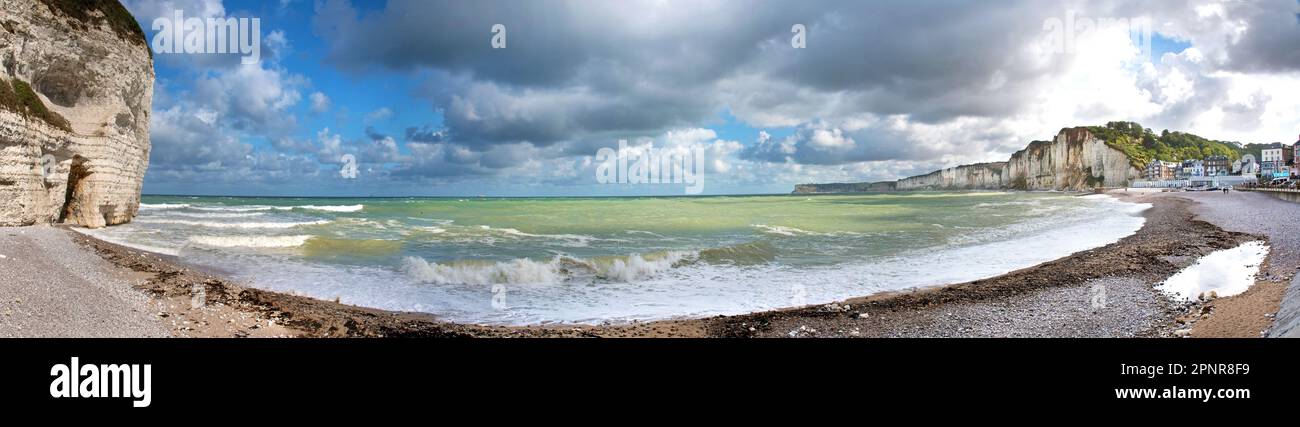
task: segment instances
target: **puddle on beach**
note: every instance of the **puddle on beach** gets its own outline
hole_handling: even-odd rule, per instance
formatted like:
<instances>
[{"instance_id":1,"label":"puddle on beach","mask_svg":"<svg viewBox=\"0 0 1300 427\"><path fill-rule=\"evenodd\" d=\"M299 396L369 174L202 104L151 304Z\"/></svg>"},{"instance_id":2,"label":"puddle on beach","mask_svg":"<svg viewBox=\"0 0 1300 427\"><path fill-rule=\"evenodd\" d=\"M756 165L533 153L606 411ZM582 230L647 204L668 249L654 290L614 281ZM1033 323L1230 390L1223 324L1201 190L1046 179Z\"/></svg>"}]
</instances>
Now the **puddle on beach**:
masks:
<instances>
[{"instance_id":1,"label":"puddle on beach","mask_svg":"<svg viewBox=\"0 0 1300 427\"><path fill-rule=\"evenodd\" d=\"M1268 247L1262 240L1245 243L1235 248L1217 251L1203 257L1193 265L1183 270L1166 280L1158 289L1184 300L1195 300L1203 293L1208 294L1213 291L1220 297L1232 296L1243 292L1255 283L1255 277L1268 253Z\"/></svg>"}]
</instances>

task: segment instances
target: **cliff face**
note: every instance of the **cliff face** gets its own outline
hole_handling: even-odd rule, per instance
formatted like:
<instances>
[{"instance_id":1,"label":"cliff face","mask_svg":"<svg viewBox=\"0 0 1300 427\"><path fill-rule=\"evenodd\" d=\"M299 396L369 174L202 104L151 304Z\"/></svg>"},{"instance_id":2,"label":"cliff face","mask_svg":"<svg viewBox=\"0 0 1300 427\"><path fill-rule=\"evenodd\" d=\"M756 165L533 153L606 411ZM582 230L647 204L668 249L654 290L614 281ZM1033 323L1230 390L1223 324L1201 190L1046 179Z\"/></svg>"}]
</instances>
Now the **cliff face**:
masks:
<instances>
[{"instance_id":1,"label":"cliff face","mask_svg":"<svg viewBox=\"0 0 1300 427\"><path fill-rule=\"evenodd\" d=\"M1008 169L1011 179L1010 188L1036 190L1080 190L1098 187L1111 187L1126 186L1130 181L1141 178L1141 171L1132 166L1127 155L1111 147L1084 128L1063 129L1052 142L1032 142L1026 149L1013 154L1008 163Z\"/></svg>"},{"instance_id":2,"label":"cliff face","mask_svg":"<svg viewBox=\"0 0 1300 427\"><path fill-rule=\"evenodd\" d=\"M135 215L150 149L149 128L154 72L145 37L123 6L112 0L85 1L72 10L69 2L50 0L0 0L0 113L0 226L58 222L97 227L128 222Z\"/></svg>"},{"instance_id":3,"label":"cliff face","mask_svg":"<svg viewBox=\"0 0 1300 427\"><path fill-rule=\"evenodd\" d=\"M1100 187L1119 187L1141 177L1141 171L1132 166L1127 155L1109 146L1086 129L1081 127L1064 129L1051 141L1035 141L1026 148L1013 154L1008 161L957 166L892 182L849 184L803 184L796 186L795 193L814 193L911 190L1016 189L1023 190L1062 190L1077 191Z\"/></svg>"},{"instance_id":4,"label":"cliff face","mask_svg":"<svg viewBox=\"0 0 1300 427\"><path fill-rule=\"evenodd\" d=\"M896 187L899 190L950 189L993 189L1006 187L1009 181L1006 176L1007 162L996 162L965 165L943 169L923 175L906 178L898 181Z\"/></svg>"}]
</instances>

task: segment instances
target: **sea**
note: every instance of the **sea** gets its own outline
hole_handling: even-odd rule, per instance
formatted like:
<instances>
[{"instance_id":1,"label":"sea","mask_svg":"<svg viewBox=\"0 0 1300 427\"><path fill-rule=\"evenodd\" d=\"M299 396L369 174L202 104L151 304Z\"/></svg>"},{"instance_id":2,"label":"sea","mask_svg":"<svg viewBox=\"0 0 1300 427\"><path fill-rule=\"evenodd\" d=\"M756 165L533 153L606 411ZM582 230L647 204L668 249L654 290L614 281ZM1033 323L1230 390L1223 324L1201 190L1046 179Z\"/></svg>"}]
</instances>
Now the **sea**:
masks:
<instances>
[{"instance_id":1,"label":"sea","mask_svg":"<svg viewBox=\"0 0 1300 427\"><path fill-rule=\"evenodd\" d=\"M500 325L561 324L608 324L732 314L824 303L871 294L987 278L1118 241L1141 228L1148 205L1123 202L1105 195L1082 196L1052 192L906 192L877 194L659 197L451 198L299 198L144 196L138 215L131 223L85 232L103 240L178 257L182 262L210 267L248 286L373 308L430 313L448 321Z\"/></svg>"}]
</instances>

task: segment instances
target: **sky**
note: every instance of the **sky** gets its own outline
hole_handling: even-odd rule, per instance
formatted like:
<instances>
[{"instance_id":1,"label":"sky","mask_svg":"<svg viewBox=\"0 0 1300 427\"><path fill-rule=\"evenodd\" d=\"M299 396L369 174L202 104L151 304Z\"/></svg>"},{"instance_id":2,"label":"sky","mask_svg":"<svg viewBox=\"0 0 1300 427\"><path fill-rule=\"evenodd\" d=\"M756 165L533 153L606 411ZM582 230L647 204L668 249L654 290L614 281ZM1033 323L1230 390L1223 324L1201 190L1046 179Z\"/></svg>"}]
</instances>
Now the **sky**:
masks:
<instances>
[{"instance_id":1,"label":"sky","mask_svg":"<svg viewBox=\"0 0 1300 427\"><path fill-rule=\"evenodd\" d=\"M621 196L683 194L682 184L618 184L599 181L600 150L627 141L634 151L650 147L702 154L703 194L787 193L798 183L890 180L966 163L1003 160L1032 141L1051 139L1061 128L1124 120L1239 143L1294 141L1300 133L1300 7L1298 0L1048 1L598 1L123 0L155 47L156 76L151 125L152 156L143 191L148 194L291 196ZM259 61L242 61L239 53L162 52L157 47L156 19L172 20L179 9L186 18L256 17L260 22ZM494 25L504 25L504 48L494 48ZM340 174L355 158L356 176Z\"/></svg>"}]
</instances>

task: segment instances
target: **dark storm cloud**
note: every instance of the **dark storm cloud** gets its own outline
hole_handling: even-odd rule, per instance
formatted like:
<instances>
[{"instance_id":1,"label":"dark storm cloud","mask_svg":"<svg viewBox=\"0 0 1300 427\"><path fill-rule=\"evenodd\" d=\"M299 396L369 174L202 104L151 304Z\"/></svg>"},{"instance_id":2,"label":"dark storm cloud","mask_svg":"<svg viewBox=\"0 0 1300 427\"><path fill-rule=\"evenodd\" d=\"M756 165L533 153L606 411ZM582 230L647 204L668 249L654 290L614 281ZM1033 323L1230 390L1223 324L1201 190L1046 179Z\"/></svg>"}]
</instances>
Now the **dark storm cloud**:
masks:
<instances>
[{"instance_id":1,"label":"dark storm cloud","mask_svg":"<svg viewBox=\"0 0 1300 427\"><path fill-rule=\"evenodd\" d=\"M391 0L382 11L363 14L345 0L327 0L318 4L314 30L331 44L327 61L347 70L362 70L376 66L398 70L431 67L457 72L467 72L485 80L531 86L556 86L570 81L590 65L638 68L688 79L715 78L756 53L754 43L779 35L785 38L792 22L812 22L830 2L809 2L799 7L752 7L745 3L692 4L687 2L666 5L644 2L534 1L431 2L416 0ZM501 24L507 28L507 49L491 49L492 25Z\"/></svg>"},{"instance_id":2,"label":"dark storm cloud","mask_svg":"<svg viewBox=\"0 0 1300 427\"><path fill-rule=\"evenodd\" d=\"M1042 63L1022 47L1043 37L1042 20L1062 12L1050 7L1026 7L1020 2L939 2L862 3L832 11L810 28L808 49L792 50L792 54L765 56L763 65L773 79L792 83L799 88L811 88L823 93L852 93L851 107L877 114L910 114L913 119L925 122L942 121L958 116L1001 116L1015 112L1026 97L1033 96L1035 77L1058 69L1059 62Z\"/></svg>"},{"instance_id":3,"label":"dark storm cloud","mask_svg":"<svg viewBox=\"0 0 1300 427\"><path fill-rule=\"evenodd\" d=\"M314 24L316 32L330 43L327 62L346 70L435 70L426 96L444 111L448 135L458 142L483 150L488 145L527 142L540 146L602 134L648 136L711 119L728 106L745 111L778 112L799 122L857 114L909 114L920 121L941 121L960 116L998 116L1013 113L1033 91L1034 77L1051 70L1052 63L1025 57L1023 46L1041 37L1043 15L1016 2L939 1L922 4L899 2L686 2L663 4L648 2L455 2L391 1L384 10L362 13L343 0L320 2ZM808 27L808 49L796 50L789 46L794 23ZM491 49L492 24L507 25L507 49ZM842 102L830 110L819 104L824 96L835 96ZM779 84L785 89L768 97L761 96Z\"/></svg>"},{"instance_id":4,"label":"dark storm cloud","mask_svg":"<svg viewBox=\"0 0 1300 427\"><path fill-rule=\"evenodd\" d=\"M1233 8L1234 17L1252 23L1238 44L1234 44L1229 54L1229 68L1243 71L1294 72L1300 71L1300 2L1292 2L1288 0L1271 0L1273 1L1245 2ZM1290 17L1286 12L1288 3L1292 13Z\"/></svg>"},{"instance_id":5,"label":"dark storm cloud","mask_svg":"<svg viewBox=\"0 0 1300 427\"><path fill-rule=\"evenodd\" d=\"M1247 72L1300 72L1300 1L1290 0L1259 0L1225 4L1221 16L1213 16L1210 25L1224 21L1236 24L1229 27L1241 33L1227 35L1214 32L1189 34L1193 37L1221 37L1223 57L1219 64L1225 69Z\"/></svg>"},{"instance_id":6,"label":"dark storm cloud","mask_svg":"<svg viewBox=\"0 0 1300 427\"><path fill-rule=\"evenodd\" d=\"M1024 143L1003 127L961 123L970 118L1001 121L1026 113L1058 78L1076 65L1074 55L1043 51L1045 20L1074 16L1091 19L1151 17L1155 30L1195 41L1221 69L1287 71L1299 69L1294 3L1288 0L1225 4L1222 10L1201 10L1182 1L1000 2L937 1L921 2L590 2L566 1L450 3L396 0L375 11L362 11L343 0L318 2L314 30L329 43L327 62L349 72L411 71L426 78L419 93L443 114L443 129L407 129L406 141L431 143L414 154L421 162L402 173L484 173L520 165L541 156L583 156L624 139L654 137L672 129L697 127L728 111L754 128L796 126L794 135L752 143L737 154L743 159L766 162L829 165L896 160L917 162L942 156L1009 151ZM1222 80L1206 76L1180 56L1159 68L1178 68L1192 77L1193 96L1167 100L1160 82L1140 75L1137 83L1165 106L1151 121L1176 128L1188 127L1198 113L1225 103L1227 88ZM1225 120L1258 125L1265 99L1225 106ZM793 24L807 27L807 49L790 47ZM491 49L492 25L505 24L507 48ZM1243 23L1236 38L1223 33L1228 22ZM925 135L959 135L962 141L942 141ZM1099 104L1095 115L1108 116L1108 107Z\"/></svg>"}]
</instances>

